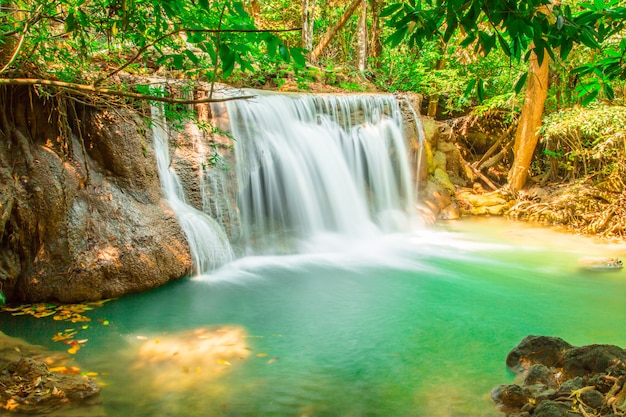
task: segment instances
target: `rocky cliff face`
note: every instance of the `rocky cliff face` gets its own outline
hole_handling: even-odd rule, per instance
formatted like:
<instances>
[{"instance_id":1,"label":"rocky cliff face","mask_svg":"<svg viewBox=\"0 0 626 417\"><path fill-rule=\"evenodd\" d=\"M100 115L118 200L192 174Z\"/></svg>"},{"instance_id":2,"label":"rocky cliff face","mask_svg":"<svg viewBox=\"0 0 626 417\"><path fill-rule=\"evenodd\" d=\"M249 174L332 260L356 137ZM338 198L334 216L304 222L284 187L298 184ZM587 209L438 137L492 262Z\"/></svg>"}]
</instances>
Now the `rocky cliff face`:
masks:
<instances>
[{"instance_id":1,"label":"rocky cliff face","mask_svg":"<svg viewBox=\"0 0 626 417\"><path fill-rule=\"evenodd\" d=\"M10 301L34 302L51 300L74 302L115 297L156 287L190 273L192 262L187 241L161 190L149 126L136 112L122 108L98 109L59 99L48 104L35 100L34 105L25 105L26 91L0 92L21 102L0 121L0 131L4 138L0 142L0 289ZM240 221L236 208L235 159L232 150L232 139L220 134L209 134L205 158L198 159L198 144L191 140L193 135L184 128L172 137L177 146L171 146L172 164L176 169L191 205L207 212L223 226L233 243L241 236ZM455 191L449 180L434 181L433 158L442 155L441 170L459 159L454 155L448 156L442 148L438 126L427 124L427 137L421 140L419 115L411 109L419 109L419 95L406 95L399 98L412 159L420 186L421 196L435 216L446 217L446 207L454 206L450 196ZM211 118L219 124L228 125L228 116L218 105L211 110L205 105L196 109L202 120ZM218 161L212 159L215 149L224 157ZM202 188L209 188L211 197L208 202ZM198 172L203 172L201 184Z\"/></svg>"},{"instance_id":2,"label":"rocky cliff face","mask_svg":"<svg viewBox=\"0 0 626 417\"><path fill-rule=\"evenodd\" d=\"M115 297L156 287L190 272L191 261L187 244L174 215L162 198L150 138L146 134L146 122L128 110L82 110L73 121L63 123L55 120L58 111L36 103L35 107L19 106L13 110L12 119L5 118L0 125L4 137L0 146L0 284L9 301L29 301L55 300L70 302Z\"/></svg>"}]
</instances>

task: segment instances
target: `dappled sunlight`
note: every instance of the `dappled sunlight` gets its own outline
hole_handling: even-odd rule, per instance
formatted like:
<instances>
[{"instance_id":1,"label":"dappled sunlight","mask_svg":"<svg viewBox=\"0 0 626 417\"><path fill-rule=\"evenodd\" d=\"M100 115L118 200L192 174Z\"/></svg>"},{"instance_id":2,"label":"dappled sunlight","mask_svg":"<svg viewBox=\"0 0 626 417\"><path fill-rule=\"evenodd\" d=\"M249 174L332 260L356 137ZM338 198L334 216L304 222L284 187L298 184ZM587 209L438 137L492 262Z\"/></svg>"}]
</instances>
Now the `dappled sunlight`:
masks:
<instances>
[{"instance_id":1,"label":"dappled sunlight","mask_svg":"<svg viewBox=\"0 0 626 417\"><path fill-rule=\"evenodd\" d=\"M134 362L131 367L135 376L144 384L148 384L158 391L176 392L196 388L211 381L235 367L249 356L250 352L245 342L246 331L240 326L224 326L222 327L201 327L183 332L156 336L136 335L139 345ZM132 343L133 349L138 344Z\"/></svg>"},{"instance_id":2,"label":"dappled sunlight","mask_svg":"<svg viewBox=\"0 0 626 417\"><path fill-rule=\"evenodd\" d=\"M119 259L120 256L118 248L110 246L103 248L99 251L97 255L97 260L103 262L111 262L116 264L120 264Z\"/></svg>"}]
</instances>

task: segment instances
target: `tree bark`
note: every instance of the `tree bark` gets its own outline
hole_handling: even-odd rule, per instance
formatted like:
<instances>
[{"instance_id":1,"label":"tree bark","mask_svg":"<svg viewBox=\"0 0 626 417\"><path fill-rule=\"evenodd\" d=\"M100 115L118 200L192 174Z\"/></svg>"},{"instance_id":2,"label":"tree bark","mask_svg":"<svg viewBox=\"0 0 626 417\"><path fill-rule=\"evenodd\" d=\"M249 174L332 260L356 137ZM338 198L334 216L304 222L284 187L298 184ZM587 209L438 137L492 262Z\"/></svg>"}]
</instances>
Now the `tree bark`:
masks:
<instances>
[{"instance_id":1,"label":"tree bark","mask_svg":"<svg viewBox=\"0 0 626 417\"><path fill-rule=\"evenodd\" d=\"M316 0L302 0L302 31L301 29L302 37L302 47L309 51L311 51L313 47L312 43L313 41L314 17L315 8L316 4Z\"/></svg>"},{"instance_id":2,"label":"tree bark","mask_svg":"<svg viewBox=\"0 0 626 417\"><path fill-rule=\"evenodd\" d=\"M3 68L10 60L17 41L15 35L11 35L7 36L2 36L0 39L0 68ZM4 6L8 9L15 8L13 2L9 2ZM3 25L7 23L8 20L5 16L0 17L0 21ZM16 12L20 14L23 14L23 12Z\"/></svg>"},{"instance_id":3,"label":"tree bark","mask_svg":"<svg viewBox=\"0 0 626 417\"><path fill-rule=\"evenodd\" d=\"M361 0L361 12L359 17L358 32L358 56L357 67L359 71L363 72L367 69L368 46L367 16L367 0Z\"/></svg>"},{"instance_id":4,"label":"tree bark","mask_svg":"<svg viewBox=\"0 0 626 417\"><path fill-rule=\"evenodd\" d=\"M370 0L371 31L370 35L369 56L373 58L379 58L382 54L382 48L381 33L380 20L379 16L383 5L383 1L379 0Z\"/></svg>"},{"instance_id":5,"label":"tree bark","mask_svg":"<svg viewBox=\"0 0 626 417\"><path fill-rule=\"evenodd\" d=\"M529 66L528 83L524 103L516 131L514 149L514 160L513 165L508 175L508 182L511 189L518 192L526 183L534 151L539 138L539 129L541 125L543 112L548 90L548 77L549 61L547 51L544 55L543 63L539 65L536 54L532 51L529 62Z\"/></svg>"},{"instance_id":6,"label":"tree bark","mask_svg":"<svg viewBox=\"0 0 626 417\"><path fill-rule=\"evenodd\" d=\"M258 21L258 17L260 13L260 6L258 0L251 0L250 2L250 6L251 16L256 23Z\"/></svg>"},{"instance_id":7,"label":"tree bark","mask_svg":"<svg viewBox=\"0 0 626 417\"><path fill-rule=\"evenodd\" d=\"M437 114L438 109L438 105L440 97L440 94L433 94L429 96L429 101L427 113L428 116L435 118ZM439 71L444 69L446 61L444 56L446 47L439 45L441 56L437 60L435 64L435 71Z\"/></svg>"},{"instance_id":8,"label":"tree bark","mask_svg":"<svg viewBox=\"0 0 626 417\"><path fill-rule=\"evenodd\" d=\"M344 27L348 20L352 15L361 2L363 0L353 0L350 4L336 24L327 30L327 31L312 51L310 56L312 61L316 61L338 32Z\"/></svg>"}]
</instances>

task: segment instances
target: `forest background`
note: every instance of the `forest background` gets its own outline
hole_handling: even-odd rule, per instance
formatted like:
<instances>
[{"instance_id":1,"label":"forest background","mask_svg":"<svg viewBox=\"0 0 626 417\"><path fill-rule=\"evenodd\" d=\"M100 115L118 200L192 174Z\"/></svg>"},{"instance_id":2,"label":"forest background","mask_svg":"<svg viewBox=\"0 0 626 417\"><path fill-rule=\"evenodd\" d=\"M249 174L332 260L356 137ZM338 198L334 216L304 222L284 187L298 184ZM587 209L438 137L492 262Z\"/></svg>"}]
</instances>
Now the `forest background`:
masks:
<instances>
[{"instance_id":1,"label":"forest background","mask_svg":"<svg viewBox=\"0 0 626 417\"><path fill-rule=\"evenodd\" d=\"M416 92L424 96L422 114L445 121L458 132L457 144L479 180L494 189L505 189L521 202L515 215L531 217L556 204L532 194L517 194L535 185L569 184L568 192L550 189L550 194L564 204L560 214L544 215L542 220L588 226L588 232L626 237L625 225L617 220L626 206L626 113L623 102L626 91L625 2L620 0L568 1L537 0L525 1L436 0L432 1L334 0L271 1L151 0L4 0L0 10L0 66L1 128L4 144L15 144L28 160L29 120L13 120L9 110L12 94L24 88L59 111L59 142L71 146L63 137L72 129L72 109L66 102L92 106L135 106L143 100L166 101L174 114L186 103L220 100L213 96L213 86L217 81L235 86L298 91ZM154 75L212 84L208 97L178 98L128 77ZM467 130L477 131L484 140L481 144ZM9 157L0 154L0 163L9 167ZM580 211L593 211L595 217L584 218Z\"/></svg>"}]
</instances>

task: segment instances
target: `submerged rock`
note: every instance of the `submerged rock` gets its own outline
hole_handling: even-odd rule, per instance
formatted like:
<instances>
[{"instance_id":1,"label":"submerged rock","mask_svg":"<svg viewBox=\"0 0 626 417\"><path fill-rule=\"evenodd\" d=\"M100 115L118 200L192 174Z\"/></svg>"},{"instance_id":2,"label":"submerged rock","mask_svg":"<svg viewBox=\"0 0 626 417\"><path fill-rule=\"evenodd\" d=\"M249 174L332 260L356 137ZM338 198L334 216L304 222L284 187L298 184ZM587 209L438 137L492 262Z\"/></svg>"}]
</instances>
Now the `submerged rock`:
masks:
<instances>
[{"instance_id":1,"label":"submerged rock","mask_svg":"<svg viewBox=\"0 0 626 417\"><path fill-rule=\"evenodd\" d=\"M69 363L69 355L56 352L49 352L44 348L27 344L21 340L9 337L0 332L0 401L0 408L10 412L43 415L64 415L78 411L80 415L88 415L94 417L105 416L104 412L100 406L101 400L100 394L101 388L89 377L80 375L77 370L72 373L52 372L56 369L68 371L67 367L58 365Z\"/></svg>"},{"instance_id":2,"label":"submerged rock","mask_svg":"<svg viewBox=\"0 0 626 417\"><path fill-rule=\"evenodd\" d=\"M623 262L618 258L596 257L587 257L579 259L579 263L580 267L587 270L596 271L617 271L623 269Z\"/></svg>"}]
</instances>

